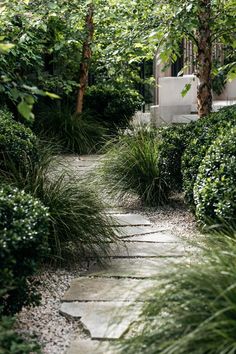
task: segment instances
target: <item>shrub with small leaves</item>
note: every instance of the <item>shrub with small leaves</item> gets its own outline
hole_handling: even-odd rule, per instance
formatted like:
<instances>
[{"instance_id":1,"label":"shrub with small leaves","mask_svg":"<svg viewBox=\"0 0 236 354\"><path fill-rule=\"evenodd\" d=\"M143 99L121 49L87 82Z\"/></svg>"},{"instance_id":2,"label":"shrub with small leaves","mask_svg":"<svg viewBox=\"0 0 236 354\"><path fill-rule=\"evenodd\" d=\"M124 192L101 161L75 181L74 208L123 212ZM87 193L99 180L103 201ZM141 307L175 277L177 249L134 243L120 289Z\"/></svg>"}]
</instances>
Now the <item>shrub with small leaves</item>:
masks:
<instances>
[{"instance_id":1,"label":"shrub with small leaves","mask_svg":"<svg viewBox=\"0 0 236 354\"><path fill-rule=\"evenodd\" d=\"M182 174L181 169L181 162L182 156L188 143L191 136L193 126L191 123L186 125L169 126L167 127L161 128L160 132L159 159L159 164L161 173L172 191L181 191L183 182Z\"/></svg>"},{"instance_id":2,"label":"shrub with small leaves","mask_svg":"<svg viewBox=\"0 0 236 354\"><path fill-rule=\"evenodd\" d=\"M106 124L113 132L117 127L122 128L126 127L129 121L132 117L136 110L140 109L142 103L142 99L140 95L135 91L127 88L117 88L106 86L92 86L88 88L85 96L84 105L84 109L89 111L94 118L106 123Z\"/></svg>"},{"instance_id":3,"label":"shrub with small leaves","mask_svg":"<svg viewBox=\"0 0 236 354\"><path fill-rule=\"evenodd\" d=\"M22 124L18 122L14 121L12 115L4 109L0 111L0 169L4 171L8 171L8 165L13 163L16 168L20 168L22 172L26 173L30 158L31 163L38 160L37 138L29 128L27 128Z\"/></svg>"},{"instance_id":4,"label":"shrub with small leaves","mask_svg":"<svg viewBox=\"0 0 236 354\"><path fill-rule=\"evenodd\" d=\"M223 135L219 136L209 149L199 169L199 171L194 188L194 198L196 205L196 214L198 219L204 224L217 224L231 227L235 227L236 223L236 126L229 131L225 131Z\"/></svg>"},{"instance_id":5,"label":"shrub with small leaves","mask_svg":"<svg viewBox=\"0 0 236 354\"><path fill-rule=\"evenodd\" d=\"M182 160L183 185L185 193L185 197L188 204L194 208L193 188L195 183L198 172L199 167L202 161L205 156L208 149L224 128L228 127L227 130L231 127L236 125L236 105L226 107L215 113L213 113L206 117L201 118L194 124L192 132L192 139L189 143L184 153Z\"/></svg>"},{"instance_id":6,"label":"shrub with small leaves","mask_svg":"<svg viewBox=\"0 0 236 354\"><path fill-rule=\"evenodd\" d=\"M0 308L3 313L16 313L25 305L37 303L39 297L35 291L34 285L29 281L29 277L35 274L42 259L46 254L47 250L48 222L48 210L42 205L40 201L21 191L16 188L12 188L8 186L0 186L0 265Z\"/></svg>"},{"instance_id":7,"label":"shrub with small leaves","mask_svg":"<svg viewBox=\"0 0 236 354\"><path fill-rule=\"evenodd\" d=\"M4 316L0 318L0 354L32 354L32 353L36 354L36 353L40 354L41 352L39 345L38 345L34 339L25 340L17 333L16 332L13 327L14 325L14 318Z\"/></svg>"}]
</instances>

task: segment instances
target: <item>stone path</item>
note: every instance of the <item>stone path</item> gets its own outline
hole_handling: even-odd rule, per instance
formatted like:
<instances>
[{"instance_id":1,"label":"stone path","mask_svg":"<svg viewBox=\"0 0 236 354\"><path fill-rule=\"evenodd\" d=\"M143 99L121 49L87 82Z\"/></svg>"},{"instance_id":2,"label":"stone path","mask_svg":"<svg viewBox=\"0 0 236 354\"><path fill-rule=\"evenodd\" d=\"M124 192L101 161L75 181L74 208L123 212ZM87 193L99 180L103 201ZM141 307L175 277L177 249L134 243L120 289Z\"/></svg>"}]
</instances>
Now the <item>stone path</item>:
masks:
<instances>
[{"instance_id":1,"label":"stone path","mask_svg":"<svg viewBox=\"0 0 236 354\"><path fill-rule=\"evenodd\" d=\"M105 267L100 267L95 264L91 264L90 269L78 278L73 280L70 287L63 297L60 312L64 315L79 318L88 336L86 340L79 338L72 343L66 354L116 354L119 350L111 344L111 340L117 340L128 331L130 326L138 317L141 312L144 301L151 301L150 293L146 292L158 283L158 276L169 267L172 268L177 262L188 262L188 246L168 229L164 230L153 226L148 219L141 215L110 210L114 220L114 224L117 228L117 236L122 240L118 246L114 244L111 262ZM85 165L91 170L93 164L96 164L96 158L84 158L86 163L78 165L78 169Z\"/></svg>"}]
</instances>

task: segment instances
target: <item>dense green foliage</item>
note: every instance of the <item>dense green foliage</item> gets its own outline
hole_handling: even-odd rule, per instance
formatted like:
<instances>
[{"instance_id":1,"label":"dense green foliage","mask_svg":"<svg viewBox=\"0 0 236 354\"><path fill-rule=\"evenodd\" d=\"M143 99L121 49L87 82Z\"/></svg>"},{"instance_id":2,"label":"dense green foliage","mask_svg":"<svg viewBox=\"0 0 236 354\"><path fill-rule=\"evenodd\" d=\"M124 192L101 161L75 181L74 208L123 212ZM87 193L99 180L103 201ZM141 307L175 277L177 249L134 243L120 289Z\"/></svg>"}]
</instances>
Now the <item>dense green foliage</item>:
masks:
<instances>
[{"instance_id":1,"label":"dense green foliage","mask_svg":"<svg viewBox=\"0 0 236 354\"><path fill-rule=\"evenodd\" d=\"M49 209L49 222L50 234L48 239L51 256L56 260L63 260L68 263L70 260L81 262L90 257L98 259L102 256L109 254L110 248L110 241L115 241L115 234L112 225L112 219L105 212L105 205L100 199L94 187L89 183L88 178L86 184L84 179L79 177L62 162L57 161L53 156L55 153L54 147L44 144L40 149L40 158L37 164L32 165L32 168L26 177L14 169L5 177L8 183L15 185L29 193L40 200Z\"/></svg>"},{"instance_id":2,"label":"dense green foliage","mask_svg":"<svg viewBox=\"0 0 236 354\"><path fill-rule=\"evenodd\" d=\"M46 254L47 250L48 222L48 210L40 202L24 192L14 188L3 186L0 189L0 265L1 263L0 274L1 283L0 290L0 309L6 313L15 313L20 310L22 306L37 303L39 298L35 291L34 285L29 282L29 277L35 274L38 267L39 263Z\"/></svg>"},{"instance_id":3,"label":"dense green foliage","mask_svg":"<svg viewBox=\"0 0 236 354\"><path fill-rule=\"evenodd\" d=\"M130 194L134 196L138 196L145 205L150 206L155 206L163 204L167 201L170 189L166 182L159 165L159 148L157 131L149 128L135 128L124 134L119 136L116 141L111 143L111 147L106 154L101 170L104 186L106 188L114 195L124 198Z\"/></svg>"},{"instance_id":4,"label":"dense green foliage","mask_svg":"<svg viewBox=\"0 0 236 354\"><path fill-rule=\"evenodd\" d=\"M92 115L90 113L84 112L80 115L75 115L71 106L67 104L66 105L58 103L42 104L38 108L34 130L50 140L56 140L61 147L63 152L69 152L82 154L95 152L100 149L106 138L107 130L104 125L100 122Z\"/></svg>"},{"instance_id":5,"label":"dense green foliage","mask_svg":"<svg viewBox=\"0 0 236 354\"><path fill-rule=\"evenodd\" d=\"M172 191L181 191L183 182L182 174L181 165L182 156L188 143L192 133L193 125L189 124L190 125L173 126L161 128L159 135L160 139L159 154L159 164L162 176L165 178L166 182L170 187Z\"/></svg>"},{"instance_id":6,"label":"dense green foliage","mask_svg":"<svg viewBox=\"0 0 236 354\"><path fill-rule=\"evenodd\" d=\"M34 163L38 160L37 139L30 129L25 127L24 125L13 120L11 113L5 109L0 111L0 169L7 172L10 164L14 164L17 169L20 169L23 174L26 174L29 167L29 162Z\"/></svg>"},{"instance_id":7,"label":"dense green foliage","mask_svg":"<svg viewBox=\"0 0 236 354\"><path fill-rule=\"evenodd\" d=\"M213 113L207 117L202 118L195 123L192 130L192 139L188 145L183 155L182 162L183 184L187 203L193 207L194 206L193 193L193 189L196 179L198 172L199 167L202 161L205 156L208 149L221 132L226 128L226 129L236 125L236 106L230 106L220 110L219 112Z\"/></svg>"},{"instance_id":8,"label":"dense green foliage","mask_svg":"<svg viewBox=\"0 0 236 354\"><path fill-rule=\"evenodd\" d=\"M111 131L117 130L117 128L123 128L127 126L130 120L134 114L136 110L140 109L142 102L140 95L136 91L125 88L115 88L103 86L92 86L88 88L85 98L84 107L95 119L100 121L104 123L109 127Z\"/></svg>"},{"instance_id":9,"label":"dense green foliage","mask_svg":"<svg viewBox=\"0 0 236 354\"><path fill-rule=\"evenodd\" d=\"M33 340L27 341L20 336L13 328L14 324L14 319L9 317L0 317L0 354L32 354L41 353L41 351L37 343Z\"/></svg>"},{"instance_id":10,"label":"dense green foliage","mask_svg":"<svg viewBox=\"0 0 236 354\"><path fill-rule=\"evenodd\" d=\"M221 243L212 245L207 251L203 260L190 266L180 265L173 271L163 275L157 288L150 294L153 300L145 306L141 319L140 317L142 332L123 342L123 352L127 354L155 354L159 353L166 354L224 354L235 353L236 349L236 276L236 239L227 239L221 235Z\"/></svg>"},{"instance_id":11,"label":"dense green foliage","mask_svg":"<svg viewBox=\"0 0 236 354\"><path fill-rule=\"evenodd\" d=\"M236 127L224 132L222 136L221 134L211 146L208 151L200 166L194 189L194 196L196 207L196 217L204 224L223 224L226 226L236 226Z\"/></svg>"}]
</instances>

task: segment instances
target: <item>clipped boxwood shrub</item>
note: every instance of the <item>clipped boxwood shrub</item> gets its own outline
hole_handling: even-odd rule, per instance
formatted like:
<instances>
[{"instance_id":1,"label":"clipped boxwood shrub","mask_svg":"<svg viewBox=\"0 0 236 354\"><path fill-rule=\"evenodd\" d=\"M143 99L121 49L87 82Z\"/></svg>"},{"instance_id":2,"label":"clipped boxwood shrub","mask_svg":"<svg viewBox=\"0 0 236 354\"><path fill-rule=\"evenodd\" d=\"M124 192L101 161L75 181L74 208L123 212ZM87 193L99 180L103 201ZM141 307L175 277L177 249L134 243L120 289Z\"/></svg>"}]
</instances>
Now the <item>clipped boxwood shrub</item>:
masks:
<instances>
[{"instance_id":1,"label":"clipped boxwood shrub","mask_svg":"<svg viewBox=\"0 0 236 354\"><path fill-rule=\"evenodd\" d=\"M182 125L170 126L161 128L160 133L159 158L159 167L162 175L165 180L170 187L172 191L181 191L183 182L181 167L181 159L189 140L191 136L191 132L194 124L188 124L186 125Z\"/></svg>"},{"instance_id":2,"label":"clipped boxwood shrub","mask_svg":"<svg viewBox=\"0 0 236 354\"><path fill-rule=\"evenodd\" d=\"M142 103L142 99L140 95L135 91L127 88L115 88L107 86L92 86L88 88L86 93L84 103L84 107L85 111L89 111L94 118L106 123L111 129L117 128L122 128L126 127L128 122L132 117L136 110L140 109Z\"/></svg>"},{"instance_id":3,"label":"clipped boxwood shrub","mask_svg":"<svg viewBox=\"0 0 236 354\"><path fill-rule=\"evenodd\" d=\"M187 202L190 206L194 207L193 190L194 185L198 172L199 167L208 149L225 127L228 127L228 129L232 126L236 125L236 105L232 106L229 106L209 115L209 116L199 119L194 125L192 132L192 139L185 150L182 161L183 185L185 193L185 197Z\"/></svg>"},{"instance_id":4,"label":"clipped boxwood shrub","mask_svg":"<svg viewBox=\"0 0 236 354\"><path fill-rule=\"evenodd\" d=\"M0 309L5 313L16 313L25 305L37 303L39 298L35 291L35 287L28 281L30 276L34 275L42 258L46 254L47 248L48 222L48 212L41 202L22 191L8 186L1 186L0 189L0 285Z\"/></svg>"},{"instance_id":5,"label":"clipped boxwood shrub","mask_svg":"<svg viewBox=\"0 0 236 354\"><path fill-rule=\"evenodd\" d=\"M14 318L4 316L0 318L0 353L3 354L32 354L32 353L36 354L36 353L40 354L41 352L40 348L36 341L32 339L31 338L27 341L20 336L13 328L14 324Z\"/></svg>"},{"instance_id":6,"label":"clipped boxwood shrub","mask_svg":"<svg viewBox=\"0 0 236 354\"><path fill-rule=\"evenodd\" d=\"M198 219L205 224L220 224L236 227L236 127L235 127L228 131L226 130L212 145L209 149L199 169L199 171L194 188L194 198L196 205L196 214Z\"/></svg>"},{"instance_id":7,"label":"clipped boxwood shrub","mask_svg":"<svg viewBox=\"0 0 236 354\"><path fill-rule=\"evenodd\" d=\"M29 128L27 128L22 124L13 120L13 118L10 112L8 112L4 109L5 110L0 110L0 169L4 171L8 171L8 165L13 164L17 169L20 168L24 174L27 170L27 166L30 159L30 163L38 160L37 138Z\"/></svg>"}]
</instances>

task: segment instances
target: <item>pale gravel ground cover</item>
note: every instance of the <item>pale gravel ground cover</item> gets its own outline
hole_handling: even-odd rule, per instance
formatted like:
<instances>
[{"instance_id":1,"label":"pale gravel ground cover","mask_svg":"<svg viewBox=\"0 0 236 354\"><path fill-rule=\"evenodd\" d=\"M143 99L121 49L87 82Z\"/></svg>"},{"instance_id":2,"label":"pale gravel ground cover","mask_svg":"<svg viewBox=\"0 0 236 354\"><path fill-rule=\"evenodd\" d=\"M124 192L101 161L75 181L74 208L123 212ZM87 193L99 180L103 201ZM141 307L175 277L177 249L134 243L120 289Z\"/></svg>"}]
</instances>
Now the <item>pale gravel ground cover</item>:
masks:
<instances>
[{"instance_id":1,"label":"pale gravel ground cover","mask_svg":"<svg viewBox=\"0 0 236 354\"><path fill-rule=\"evenodd\" d=\"M43 354L64 354L66 349L74 338L80 336L85 339L86 334L83 330L79 321L64 317L59 314L60 300L69 286L72 279L79 276L79 268L68 270L56 270L44 271L40 278L43 283L39 289L42 295L41 305L38 307L24 309L18 316L17 329L21 332L31 334L35 334L43 348ZM201 235L197 229L193 216L182 203L175 202L170 206L162 207L155 210L153 209L146 210L141 208L129 209L124 209L127 211L138 212L149 218L158 228L167 228L172 230L177 235L189 238L191 240Z\"/></svg>"}]
</instances>

